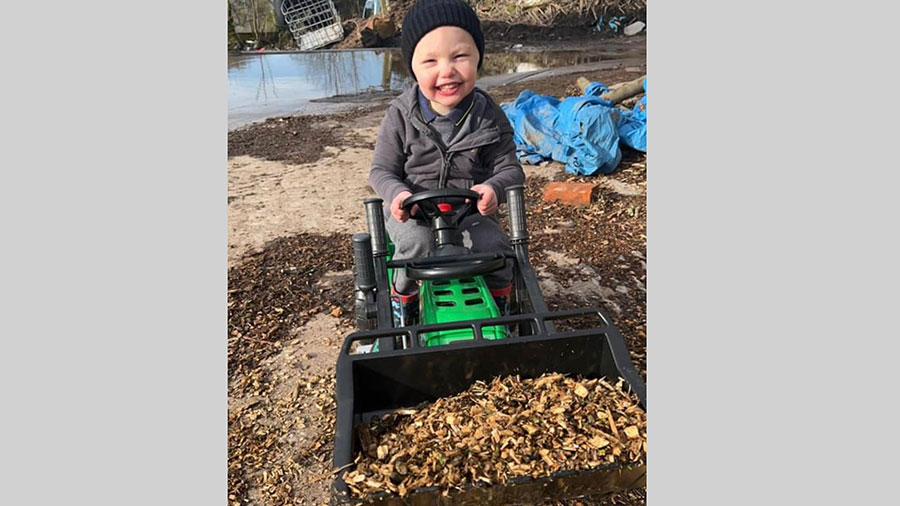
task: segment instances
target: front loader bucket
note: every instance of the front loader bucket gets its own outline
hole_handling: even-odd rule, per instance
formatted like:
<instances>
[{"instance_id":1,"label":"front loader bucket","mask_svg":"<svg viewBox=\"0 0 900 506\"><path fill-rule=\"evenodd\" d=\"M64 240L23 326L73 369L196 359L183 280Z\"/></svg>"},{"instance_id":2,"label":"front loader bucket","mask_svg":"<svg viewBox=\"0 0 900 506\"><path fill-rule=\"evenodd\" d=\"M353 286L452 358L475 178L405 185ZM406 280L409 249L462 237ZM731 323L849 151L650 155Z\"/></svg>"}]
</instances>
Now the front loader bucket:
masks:
<instances>
[{"instance_id":1,"label":"front loader bucket","mask_svg":"<svg viewBox=\"0 0 900 506\"><path fill-rule=\"evenodd\" d=\"M462 392L478 380L489 381L494 377L518 374L523 378L535 378L545 373L559 373L587 378L622 378L640 400L646 410L645 386L632 365L621 334L596 308L591 309L527 314L497 318L353 333L345 339L337 364L337 416L335 436L334 467L340 470L334 484L333 504L517 504L598 494L645 485L646 464L627 466L616 464L580 471L563 471L544 478L517 477L504 485L473 485L445 496L435 487L425 487L411 491L404 499L388 492L375 494L362 499L350 499L343 475L355 458L358 445L354 432L354 426L397 409L410 407ZM446 346L424 347L351 355L349 351L353 342L388 336L408 336L408 342L417 343L421 333L460 328L472 329L476 340L460 341ZM496 325L517 325L532 328L531 335L497 340L482 339L482 328ZM585 316L599 317L601 323L595 328L557 332L552 321Z\"/></svg>"}]
</instances>

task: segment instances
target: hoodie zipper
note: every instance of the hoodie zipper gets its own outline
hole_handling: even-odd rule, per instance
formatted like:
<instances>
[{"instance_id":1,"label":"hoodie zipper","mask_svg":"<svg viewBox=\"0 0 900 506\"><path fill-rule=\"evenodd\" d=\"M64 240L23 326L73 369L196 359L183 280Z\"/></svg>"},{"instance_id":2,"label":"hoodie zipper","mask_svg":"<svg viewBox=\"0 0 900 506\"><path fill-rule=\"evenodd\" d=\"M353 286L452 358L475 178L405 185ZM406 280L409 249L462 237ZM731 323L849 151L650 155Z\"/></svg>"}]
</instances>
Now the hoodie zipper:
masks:
<instances>
[{"instance_id":1,"label":"hoodie zipper","mask_svg":"<svg viewBox=\"0 0 900 506\"><path fill-rule=\"evenodd\" d=\"M444 152L442 172L440 176L439 183L438 187L442 189L446 188L447 180L449 176L452 152L448 151Z\"/></svg>"},{"instance_id":2,"label":"hoodie zipper","mask_svg":"<svg viewBox=\"0 0 900 506\"><path fill-rule=\"evenodd\" d=\"M439 176L438 189L444 189L449 175L452 153L444 144L437 134L426 124L425 129L421 131L430 139L434 142L441 154L442 160L442 167Z\"/></svg>"}]
</instances>

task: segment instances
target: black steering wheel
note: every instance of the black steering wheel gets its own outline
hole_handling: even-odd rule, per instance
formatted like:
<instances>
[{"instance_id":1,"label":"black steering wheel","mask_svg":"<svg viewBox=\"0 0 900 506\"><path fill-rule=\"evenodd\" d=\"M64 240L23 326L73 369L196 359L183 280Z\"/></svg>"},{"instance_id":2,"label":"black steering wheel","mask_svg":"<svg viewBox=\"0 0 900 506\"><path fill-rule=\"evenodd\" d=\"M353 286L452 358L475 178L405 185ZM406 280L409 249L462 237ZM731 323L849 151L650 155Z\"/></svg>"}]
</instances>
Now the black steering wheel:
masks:
<instances>
[{"instance_id":1,"label":"black steering wheel","mask_svg":"<svg viewBox=\"0 0 900 506\"><path fill-rule=\"evenodd\" d=\"M410 196L400 206L410 214L414 205L418 205L419 211L414 218L432 223L435 218L443 217L448 225L458 228L461 221L468 216L477 213L477 202L480 196L477 192L465 189L448 188L423 191ZM482 258L448 261L444 263L427 262L420 264L413 263L406 266L407 276L412 279L423 280L428 279L432 280L445 279L484 274L501 269L506 265L506 260L501 253L491 258Z\"/></svg>"},{"instance_id":2,"label":"black steering wheel","mask_svg":"<svg viewBox=\"0 0 900 506\"><path fill-rule=\"evenodd\" d=\"M412 215L412 207L418 204L419 212L413 217L420 220L429 222L438 217L443 217L448 220L448 224L458 227L462 219L477 212L477 202L480 197L479 193L466 189L447 188L423 191L410 196L403 201L401 208Z\"/></svg>"}]
</instances>

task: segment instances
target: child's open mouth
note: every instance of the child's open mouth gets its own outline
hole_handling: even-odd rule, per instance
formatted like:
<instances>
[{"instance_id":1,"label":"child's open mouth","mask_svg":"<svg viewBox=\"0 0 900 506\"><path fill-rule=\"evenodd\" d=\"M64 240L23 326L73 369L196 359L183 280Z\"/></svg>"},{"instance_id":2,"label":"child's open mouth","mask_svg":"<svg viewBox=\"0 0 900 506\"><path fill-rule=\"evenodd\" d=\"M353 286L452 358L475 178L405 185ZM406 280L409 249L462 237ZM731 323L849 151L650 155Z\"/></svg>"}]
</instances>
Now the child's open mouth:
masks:
<instances>
[{"instance_id":1,"label":"child's open mouth","mask_svg":"<svg viewBox=\"0 0 900 506\"><path fill-rule=\"evenodd\" d=\"M436 87L437 94L441 96L450 96L456 93L459 87L459 83L451 83L440 86Z\"/></svg>"}]
</instances>

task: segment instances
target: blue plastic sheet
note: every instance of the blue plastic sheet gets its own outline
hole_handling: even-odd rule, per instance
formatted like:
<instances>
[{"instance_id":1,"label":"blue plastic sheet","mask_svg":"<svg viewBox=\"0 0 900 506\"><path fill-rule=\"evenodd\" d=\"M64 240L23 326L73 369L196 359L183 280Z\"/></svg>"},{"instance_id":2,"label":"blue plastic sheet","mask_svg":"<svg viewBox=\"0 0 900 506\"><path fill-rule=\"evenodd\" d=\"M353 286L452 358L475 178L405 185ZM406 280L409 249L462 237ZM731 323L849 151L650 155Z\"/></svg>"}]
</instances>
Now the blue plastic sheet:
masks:
<instances>
[{"instance_id":1,"label":"blue plastic sheet","mask_svg":"<svg viewBox=\"0 0 900 506\"><path fill-rule=\"evenodd\" d=\"M584 95L561 100L551 96L539 95L530 90L523 90L515 101L501 106L514 129L514 141L517 145L519 159L524 163L534 164L546 159L551 159L564 163L566 172L581 175L608 174L615 170L621 159L620 142L639 150L646 151L646 95L631 111L615 108L612 103L598 96L609 90L602 83L594 82L587 87ZM643 86L646 92L646 79Z\"/></svg>"},{"instance_id":2,"label":"blue plastic sheet","mask_svg":"<svg viewBox=\"0 0 900 506\"><path fill-rule=\"evenodd\" d=\"M642 84L644 92L644 96L637 102L632 110L616 109L616 126L621 142L635 150L646 152L646 89L647 83L645 78ZM585 88L585 95L599 96L609 91L607 87L601 83L597 82L592 82ZM611 108L612 104L607 102Z\"/></svg>"},{"instance_id":3,"label":"blue plastic sheet","mask_svg":"<svg viewBox=\"0 0 900 506\"><path fill-rule=\"evenodd\" d=\"M633 149L645 152L647 151L646 141L647 123L647 111L646 78L643 82L644 95L635 105L631 111L622 111L617 125L620 141Z\"/></svg>"}]
</instances>

